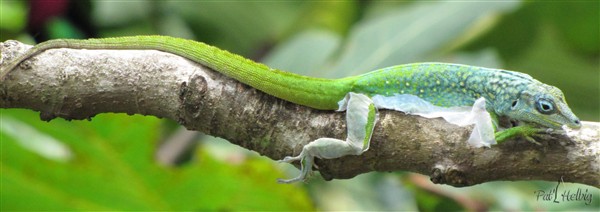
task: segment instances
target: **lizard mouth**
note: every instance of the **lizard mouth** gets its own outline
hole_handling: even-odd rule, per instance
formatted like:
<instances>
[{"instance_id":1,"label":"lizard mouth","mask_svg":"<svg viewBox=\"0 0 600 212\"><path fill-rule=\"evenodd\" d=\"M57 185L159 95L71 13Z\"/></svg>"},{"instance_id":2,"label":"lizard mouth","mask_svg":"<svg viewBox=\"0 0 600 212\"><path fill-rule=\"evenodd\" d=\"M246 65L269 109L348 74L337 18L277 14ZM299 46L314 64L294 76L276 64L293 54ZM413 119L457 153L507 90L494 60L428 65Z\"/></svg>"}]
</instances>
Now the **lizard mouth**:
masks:
<instances>
[{"instance_id":1,"label":"lizard mouth","mask_svg":"<svg viewBox=\"0 0 600 212\"><path fill-rule=\"evenodd\" d=\"M561 129L565 126L572 129L577 129L581 128L581 122L577 119L575 119L575 120L567 122L563 122L552 120L545 120L546 123L543 124L543 126L555 129Z\"/></svg>"},{"instance_id":2,"label":"lizard mouth","mask_svg":"<svg viewBox=\"0 0 600 212\"><path fill-rule=\"evenodd\" d=\"M543 127L555 129L560 129L563 127L561 126L569 125L569 123L565 123L550 119L542 119L541 123L538 119L537 123L536 121L528 121L527 124L536 125L539 127Z\"/></svg>"},{"instance_id":3,"label":"lizard mouth","mask_svg":"<svg viewBox=\"0 0 600 212\"><path fill-rule=\"evenodd\" d=\"M554 120L546 120L549 122L553 122L552 124L560 125L561 129L564 126L568 127L572 129L577 129L581 128L581 123L579 119L573 115L574 116L568 117L570 116L563 116L564 120L563 122Z\"/></svg>"},{"instance_id":4,"label":"lizard mouth","mask_svg":"<svg viewBox=\"0 0 600 212\"><path fill-rule=\"evenodd\" d=\"M580 121L577 119L567 124L564 125L572 129L578 129L582 127L580 126L582 126Z\"/></svg>"}]
</instances>

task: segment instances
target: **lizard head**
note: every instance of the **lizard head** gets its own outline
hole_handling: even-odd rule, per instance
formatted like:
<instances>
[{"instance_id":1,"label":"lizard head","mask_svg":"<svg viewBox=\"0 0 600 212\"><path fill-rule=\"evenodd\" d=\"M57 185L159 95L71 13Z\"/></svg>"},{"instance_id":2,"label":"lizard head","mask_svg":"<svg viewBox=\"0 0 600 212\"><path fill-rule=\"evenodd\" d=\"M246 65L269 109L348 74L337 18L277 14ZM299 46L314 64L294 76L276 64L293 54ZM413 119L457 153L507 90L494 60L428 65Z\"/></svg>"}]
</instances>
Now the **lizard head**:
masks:
<instances>
[{"instance_id":1,"label":"lizard head","mask_svg":"<svg viewBox=\"0 0 600 212\"><path fill-rule=\"evenodd\" d=\"M516 96L516 98L511 100L507 115L512 118L517 120L536 124L555 129L559 129L564 125L570 128L577 129L581 127L580 121L568 106L561 90L553 86L539 83L541 84L530 87Z\"/></svg>"}]
</instances>

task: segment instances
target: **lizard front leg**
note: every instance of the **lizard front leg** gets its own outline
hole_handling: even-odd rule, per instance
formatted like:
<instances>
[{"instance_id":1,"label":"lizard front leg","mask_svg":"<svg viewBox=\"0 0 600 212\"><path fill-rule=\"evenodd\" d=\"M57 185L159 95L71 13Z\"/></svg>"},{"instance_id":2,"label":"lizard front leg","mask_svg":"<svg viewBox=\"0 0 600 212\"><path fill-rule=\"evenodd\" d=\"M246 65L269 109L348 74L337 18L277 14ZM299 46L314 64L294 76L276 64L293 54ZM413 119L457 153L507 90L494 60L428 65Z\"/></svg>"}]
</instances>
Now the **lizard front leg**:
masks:
<instances>
[{"instance_id":1,"label":"lizard front leg","mask_svg":"<svg viewBox=\"0 0 600 212\"><path fill-rule=\"evenodd\" d=\"M534 137L543 138L551 136L551 134L564 134L564 130L557 130L550 128L540 128L525 124L523 125L512 127L495 133L495 138L499 144L511 139L519 137L523 138L529 142L539 145L542 145L536 141Z\"/></svg>"},{"instance_id":2,"label":"lizard front leg","mask_svg":"<svg viewBox=\"0 0 600 212\"><path fill-rule=\"evenodd\" d=\"M342 100L338 111L342 111L346 110L346 117L348 132L348 136L346 140L342 140L333 138L320 138L305 145L299 155L294 157L288 156L278 162L289 162L301 160L301 172L299 176L291 179L278 179L278 183L290 183L305 180L311 171L315 157L325 159L339 158L348 155L359 155L368 150L374 126L377 120L377 111L372 100L365 95L351 92Z\"/></svg>"},{"instance_id":3,"label":"lizard front leg","mask_svg":"<svg viewBox=\"0 0 600 212\"><path fill-rule=\"evenodd\" d=\"M546 138L551 136L551 134L564 134L564 130L557 130L549 128L545 128L531 125L526 123L511 120L507 117L501 117L495 113L491 113L494 126L494 136L498 144L504 143L508 140L516 138L522 138L532 143L538 145L542 145L534 139L537 138Z\"/></svg>"}]
</instances>

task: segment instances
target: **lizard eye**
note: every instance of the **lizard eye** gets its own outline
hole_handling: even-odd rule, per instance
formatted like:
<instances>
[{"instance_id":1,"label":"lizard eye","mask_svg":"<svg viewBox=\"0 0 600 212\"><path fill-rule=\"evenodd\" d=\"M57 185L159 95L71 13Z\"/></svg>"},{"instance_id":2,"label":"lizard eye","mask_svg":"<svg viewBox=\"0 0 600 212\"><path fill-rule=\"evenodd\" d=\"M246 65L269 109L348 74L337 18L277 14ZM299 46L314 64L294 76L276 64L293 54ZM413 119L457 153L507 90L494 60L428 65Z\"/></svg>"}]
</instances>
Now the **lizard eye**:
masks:
<instances>
[{"instance_id":1,"label":"lizard eye","mask_svg":"<svg viewBox=\"0 0 600 212\"><path fill-rule=\"evenodd\" d=\"M541 98L539 99L538 99L535 105L537 111L543 114L551 114L556 112L555 110L554 103L550 100Z\"/></svg>"},{"instance_id":2,"label":"lizard eye","mask_svg":"<svg viewBox=\"0 0 600 212\"><path fill-rule=\"evenodd\" d=\"M518 100L514 100L511 105L511 109L513 109L514 110L518 104Z\"/></svg>"}]
</instances>

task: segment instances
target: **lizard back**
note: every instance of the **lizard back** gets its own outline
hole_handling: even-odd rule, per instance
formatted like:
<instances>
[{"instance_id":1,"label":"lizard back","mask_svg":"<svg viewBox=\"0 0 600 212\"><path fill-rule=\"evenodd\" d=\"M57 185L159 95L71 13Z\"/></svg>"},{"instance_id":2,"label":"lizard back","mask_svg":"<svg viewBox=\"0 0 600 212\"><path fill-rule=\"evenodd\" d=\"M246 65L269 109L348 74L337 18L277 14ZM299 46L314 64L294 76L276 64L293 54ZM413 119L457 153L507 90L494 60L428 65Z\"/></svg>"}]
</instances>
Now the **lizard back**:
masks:
<instances>
[{"instance_id":1,"label":"lizard back","mask_svg":"<svg viewBox=\"0 0 600 212\"><path fill-rule=\"evenodd\" d=\"M352 91L366 94L370 96L377 95L391 96L395 94L409 94L417 96L435 105L444 107L461 106L471 106L477 98L484 97L487 101L487 110L490 111L501 106L516 96L520 91L525 89L529 86L543 84L526 74L503 70L464 65L445 63L415 63L389 67L361 75L352 87Z\"/></svg>"}]
</instances>

